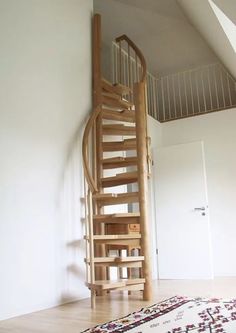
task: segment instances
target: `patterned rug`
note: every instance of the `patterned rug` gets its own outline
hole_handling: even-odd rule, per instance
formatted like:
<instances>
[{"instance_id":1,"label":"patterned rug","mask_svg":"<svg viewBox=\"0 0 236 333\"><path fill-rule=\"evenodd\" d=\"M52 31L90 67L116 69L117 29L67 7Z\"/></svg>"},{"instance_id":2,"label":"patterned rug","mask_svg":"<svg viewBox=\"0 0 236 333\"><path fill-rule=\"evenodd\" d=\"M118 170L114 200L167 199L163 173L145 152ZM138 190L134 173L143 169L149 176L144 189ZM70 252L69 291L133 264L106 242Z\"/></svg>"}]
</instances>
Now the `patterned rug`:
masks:
<instances>
[{"instance_id":1,"label":"patterned rug","mask_svg":"<svg viewBox=\"0 0 236 333\"><path fill-rule=\"evenodd\" d=\"M228 300L193 298L175 296L163 302L142 309L127 316L82 332L80 333L121 333L125 332L132 333L196 333L202 332L213 333L236 333L236 299Z\"/></svg>"}]
</instances>

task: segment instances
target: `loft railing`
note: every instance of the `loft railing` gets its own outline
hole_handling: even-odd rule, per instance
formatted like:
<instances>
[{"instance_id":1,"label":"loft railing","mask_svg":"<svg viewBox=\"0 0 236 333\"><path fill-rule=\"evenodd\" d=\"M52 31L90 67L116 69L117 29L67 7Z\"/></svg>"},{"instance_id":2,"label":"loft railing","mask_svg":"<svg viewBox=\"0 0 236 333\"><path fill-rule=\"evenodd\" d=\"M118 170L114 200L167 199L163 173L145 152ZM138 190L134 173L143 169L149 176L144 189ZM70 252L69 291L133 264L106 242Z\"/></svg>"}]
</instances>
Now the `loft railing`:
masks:
<instances>
[{"instance_id":1,"label":"loft railing","mask_svg":"<svg viewBox=\"0 0 236 333\"><path fill-rule=\"evenodd\" d=\"M147 117L148 110L147 97L147 79L150 75L147 71L146 61L142 53L136 45L125 35L124 35L116 39L116 41L112 43L112 65L113 83L116 84L118 83L127 86L131 88L131 92L124 97L129 101L135 104L134 97L134 88L137 83L143 84L145 104L145 117ZM147 162L149 175L151 172L151 167L150 140L147 136L148 131L146 127L146 146L148 153L148 160ZM145 122L147 125L147 120Z\"/></svg>"},{"instance_id":2,"label":"loft railing","mask_svg":"<svg viewBox=\"0 0 236 333\"><path fill-rule=\"evenodd\" d=\"M236 106L236 81L224 67L220 63L217 63L157 78L147 71L147 109L150 116L162 122L208 113L231 108ZM131 86L140 76L140 65L132 55L128 54L126 49L120 50L120 46L113 42L112 47L113 75L113 81L116 82L120 81ZM123 66L121 71L116 62L119 58L122 59Z\"/></svg>"},{"instance_id":3,"label":"loft railing","mask_svg":"<svg viewBox=\"0 0 236 333\"><path fill-rule=\"evenodd\" d=\"M236 106L236 82L234 79L221 64L217 63L170 75L157 79L151 76L148 77L148 102L150 114L160 121L163 122L172 120L182 118L223 110Z\"/></svg>"},{"instance_id":4,"label":"loft railing","mask_svg":"<svg viewBox=\"0 0 236 333\"><path fill-rule=\"evenodd\" d=\"M138 48L127 36L124 35L116 39L112 44L113 51L112 51L113 83L118 83L127 86L133 90L135 83L141 82L146 84L147 72L146 62L141 52ZM134 97L132 92L124 97L130 102L134 102Z\"/></svg>"},{"instance_id":5,"label":"loft railing","mask_svg":"<svg viewBox=\"0 0 236 333\"><path fill-rule=\"evenodd\" d=\"M132 87L134 82L145 82L147 73L146 63L145 59L142 53L139 49L126 35L122 35L116 39L117 54L116 55L117 74L116 81L122 84Z\"/></svg>"}]
</instances>

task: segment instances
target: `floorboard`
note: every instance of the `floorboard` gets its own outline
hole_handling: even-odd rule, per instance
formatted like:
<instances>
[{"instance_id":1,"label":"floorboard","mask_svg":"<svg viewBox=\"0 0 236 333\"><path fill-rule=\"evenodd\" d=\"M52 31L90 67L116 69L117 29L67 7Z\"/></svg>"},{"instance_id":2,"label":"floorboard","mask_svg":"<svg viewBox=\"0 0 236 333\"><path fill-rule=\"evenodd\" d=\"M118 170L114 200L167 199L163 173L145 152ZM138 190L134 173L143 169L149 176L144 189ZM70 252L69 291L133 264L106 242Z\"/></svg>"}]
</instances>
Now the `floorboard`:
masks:
<instances>
[{"instance_id":1,"label":"floorboard","mask_svg":"<svg viewBox=\"0 0 236 333\"><path fill-rule=\"evenodd\" d=\"M0 333L65 333L78 333L87 328L117 318L119 318L143 307L163 300L176 295L184 295L194 297L211 297L236 298L236 277L234 278L218 278L214 280L207 280L203 281L167 280L154 281L154 296L152 302L143 302L141 298L141 293L137 292L133 292L131 296L120 292L112 293L107 297L101 297L97 298L97 310L91 310L90 305L90 300L88 299L42 311L3 321L0 322Z\"/></svg>"}]
</instances>

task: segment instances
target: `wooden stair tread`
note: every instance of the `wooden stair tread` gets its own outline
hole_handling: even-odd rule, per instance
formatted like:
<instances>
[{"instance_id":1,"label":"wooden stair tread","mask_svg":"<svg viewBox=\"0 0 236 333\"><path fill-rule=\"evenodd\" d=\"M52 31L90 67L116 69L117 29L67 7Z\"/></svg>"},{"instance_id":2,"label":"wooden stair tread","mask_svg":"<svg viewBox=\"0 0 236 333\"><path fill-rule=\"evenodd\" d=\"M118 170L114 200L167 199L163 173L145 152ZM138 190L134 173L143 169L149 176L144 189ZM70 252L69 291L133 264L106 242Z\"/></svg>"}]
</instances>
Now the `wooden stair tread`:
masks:
<instances>
[{"instance_id":1,"label":"wooden stair tread","mask_svg":"<svg viewBox=\"0 0 236 333\"><path fill-rule=\"evenodd\" d=\"M121 287L131 286L134 285L141 284L145 283L145 279L141 278L135 278L131 279L127 279L109 280L98 280L93 283L86 283L86 284L89 288L96 289L100 289L104 290L111 289L115 289Z\"/></svg>"},{"instance_id":2,"label":"wooden stair tread","mask_svg":"<svg viewBox=\"0 0 236 333\"><path fill-rule=\"evenodd\" d=\"M125 98L124 97L119 95L119 94L112 92L110 92L102 91L102 96L105 97L113 99L119 101L123 101L129 103L125 105L128 105L133 106L133 103L130 102Z\"/></svg>"},{"instance_id":3,"label":"wooden stair tread","mask_svg":"<svg viewBox=\"0 0 236 333\"><path fill-rule=\"evenodd\" d=\"M136 156L134 157L118 157L102 159L103 170L104 169L110 169L115 168L132 166L137 165L137 158Z\"/></svg>"},{"instance_id":4,"label":"wooden stair tread","mask_svg":"<svg viewBox=\"0 0 236 333\"><path fill-rule=\"evenodd\" d=\"M94 259L94 263L119 263L136 262L142 261L144 260L144 256L128 256L126 257L95 257ZM85 259L86 264L87 263L90 263L90 260Z\"/></svg>"},{"instance_id":5,"label":"wooden stair tread","mask_svg":"<svg viewBox=\"0 0 236 333\"><path fill-rule=\"evenodd\" d=\"M126 214L108 214L94 215L93 219L95 223L116 224L138 224L140 223L139 219L140 215L140 213L128 213Z\"/></svg>"},{"instance_id":6,"label":"wooden stair tread","mask_svg":"<svg viewBox=\"0 0 236 333\"><path fill-rule=\"evenodd\" d=\"M132 108L134 106L133 103L127 101L123 99L118 99L120 100L115 99L112 97L106 96L102 96L102 104L108 106L116 108L121 109L125 108L128 109Z\"/></svg>"},{"instance_id":7,"label":"wooden stair tread","mask_svg":"<svg viewBox=\"0 0 236 333\"><path fill-rule=\"evenodd\" d=\"M129 172L117 174L117 175L113 177L109 177L103 178L101 180L102 187L110 187L122 185L127 184L134 183L138 181L138 175L137 171L133 171L135 172Z\"/></svg>"},{"instance_id":8,"label":"wooden stair tread","mask_svg":"<svg viewBox=\"0 0 236 333\"><path fill-rule=\"evenodd\" d=\"M125 218L130 217L128 218L136 217L140 217L140 213L118 213L116 214L106 214L94 215L93 218L95 219L99 219L99 218L103 219L116 218Z\"/></svg>"},{"instance_id":9,"label":"wooden stair tread","mask_svg":"<svg viewBox=\"0 0 236 333\"><path fill-rule=\"evenodd\" d=\"M140 243L141 235L142 234L134 232L136 233L124 234L120 234L100 235L94 235L93 238L93 242L97 244L115 245L122 246L130 246L134 248L136 248L140 247ZM87 236L85 236L84 239L89 242L90 242L90 238Z\"/></svg>"},{"instance_id":10,"label":"wooden stair tread","mask_svg":"<svg viewBox=\"0 0 236 333\"><path fill-rule=\"evenodd\" d=\"M96 244L112 245L121 246L130 246L133 248L139 248L140 246L140 244L141 234L137 233L133 233L129 234L125 234L107 235L94 235L93 238L93 242ZM87 236L85 236L84 239L89 242L90 242L90 238Z\"/></svg>"},{"instance_id":11,"label":"wooden stair tread","mask_svg":"<svg viewBox=\"0 0 236 333\"><path fill-rule=\"evenodd\" d=\"M126 285L125 281L119 280L118 281L114 280L98 280L93 283L86 283L87 287L91 289L100 289L104 290L113 289L121 287L125 287Z\"/></svg>"},{"instance_id":12,"label":"wooden stair tread","mask_svg":"<svg viewBox=\"0 0 236 333\"><path fill-rule=\"evenodd\" d=\"M131 262L138 261L142 261L144 260L144 256L128 256L126 257L120 257L116 258L116 262Z\"/></svg>"},{"instance_id":13,"label":"wooden stair tread","mask_svg":"<svg viewBox=\"0 0 236 333\"><path fill-rule=\"evenodd\" d=\"M132 93L132 89L130 87L123 85L119 83L117 83L112 86L114 87L116 91L118 91L122 92L122 95L126 95L130 93Z\"/></svg>"},{"instance_id":14,"label":"wooden stair tread","mask_svg":"<svg viewBox=\"0 0 236 333\"><path fill-rule=\"evenodd\" d=\"M93 198L97 199L110 198L115 197L118 195L115 193L97 193L93 195Z\"/></svg>"},{"instance_id":15,"label":"wooden stair tread","mask_svg":"<svg viewBox=\"0 0 236 333\"><path fill-rule=\"evenodd\" d=\"M118 106L119 108L121 104L122 105L126 108L129 109L130 107L134 107L134 104L130 102L122 96L113 92L104 92L103 90L102 95L102 100L105 101L106 101L104 104L107 102L112 103L113 106L113 102L115 102L114 106L116 107ZM117 104L116 102L122 102Z\"/></svg>"},{"instance_id":16,"label":"wooden stair tread","mask_svg":"<svg viewBox=\"0 0 236 333\"><path fill-rule=\"evenodd\" d=\"M104 92L103 90L102 95L103 96L111 98L118 100L122 100L122 97L119 95L112 92Z\"/></svg>"},{"instance_id":17,"label":"wooden stair tread","mask_svg":"<svg viewBox=\"0 0 236 333\"><path fill-rule=\"evenodd\" d=\"M135 150L136 148L136 139L126 139L122 141L107 142L103 142L102 145L103 151L106 152L112 151Z\"/></svg>"},{"instance_id":18,"label":"wooden stair tread","mask_svg":"<svg viewBox=\"0 0 236 333\"><path fill-rule=\"evenodd\" d=\"M126 234L108 235L94 235L93 237L94 241L98 241L115 240L120 240L139 239L141 238L141 234L135 233L131 234ZM89 237L85 236L84 239L89 240Z\"/></svg>"},{"instance_id":19,"label":"wooden stair tread","mask_svg":"<svg viewBox=\"0 0 236 333\"><path fill-rule=\"evenodd\" d=\"M132 123L135 123L135 111L129 110L125 110L119 111L103 109L102 112L102 118L107 120L120 121Z\"/></svg>"},{"instance_id":20,"label":"wooden stair tread","mask_svg":"<svg viewBox=\"0 0 236 333\"><path fill-rule=\"evenodd\" d=\"M102 88L106 91L113 93L115 93L121 96L124 95L126 95L132 92L131 88L130 88L127 86L120 84L113 84L107 80L103 78L102 81Z\"/></svg>"},{"instance_id":21,"label":"wooden stair tread","mask_svg":"<svg viewBox=\"0 0 236 333\"><path fill-rule=\"evenodd\" d=\"M101 206L106 206L110 205L134 203L139 201L139 193L137 192L131 192L129 193L124 193L118 194L108 193L110 194L104 193L98 193L93 195L93 199L97 200Z\"/></svg>"},{"instance_id":22,"label":"wooden stair tread","mask_svg":"<svg viewBox=\"0 0 236 333\"><path fill-rule=\"evenodd\" d=\"M102 128L103 135L127 135L125 136L132 135L132 136L136 135L136 128L133 126L126 126L122 124L104 124Z\"/></svg>"},{"instance_id":23,"label":"wooden stair tread","mask_svg":"<svg viewBox=\"0 0 236 333\"><path fill-rule=\"evenodd\" d=\"M136 278L132 279L126 279L125 282L126 280L126 285L130 285L140 283L145 283L145 279L143 278Z\"/></svg>"},{"instance_id":24,"label":"wooden stair tread","mask_svg":"<svg viewBox=\"0 0 236 333\"><path fill-rule=\"evenodd\" d=\"M108 177L102 178L102 180L115 179L113 178L117 179L132 178L137 176L137 171L134 171L132 172L118 173L116 176L112 177Z\"/></svg>"}]
</instances>

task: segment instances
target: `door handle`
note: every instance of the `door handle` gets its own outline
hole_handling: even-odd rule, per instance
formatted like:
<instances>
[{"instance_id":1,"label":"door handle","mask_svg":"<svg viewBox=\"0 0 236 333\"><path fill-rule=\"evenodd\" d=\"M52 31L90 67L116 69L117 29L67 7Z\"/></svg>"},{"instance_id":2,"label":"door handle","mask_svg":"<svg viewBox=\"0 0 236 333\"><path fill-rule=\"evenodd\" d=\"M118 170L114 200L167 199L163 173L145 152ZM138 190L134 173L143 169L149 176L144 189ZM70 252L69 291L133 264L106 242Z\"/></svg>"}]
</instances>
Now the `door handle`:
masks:
<instances>
[{"instance_id":1,"label":"door handle","mask_svg":"<svg viewBox=\"0 0 236 333\"><path fill-rule=\"evenodd\" d=\"M193 209L196 211L205 211L206 208L204 207L197 207Z\"/></svg>"}]
</instances>

